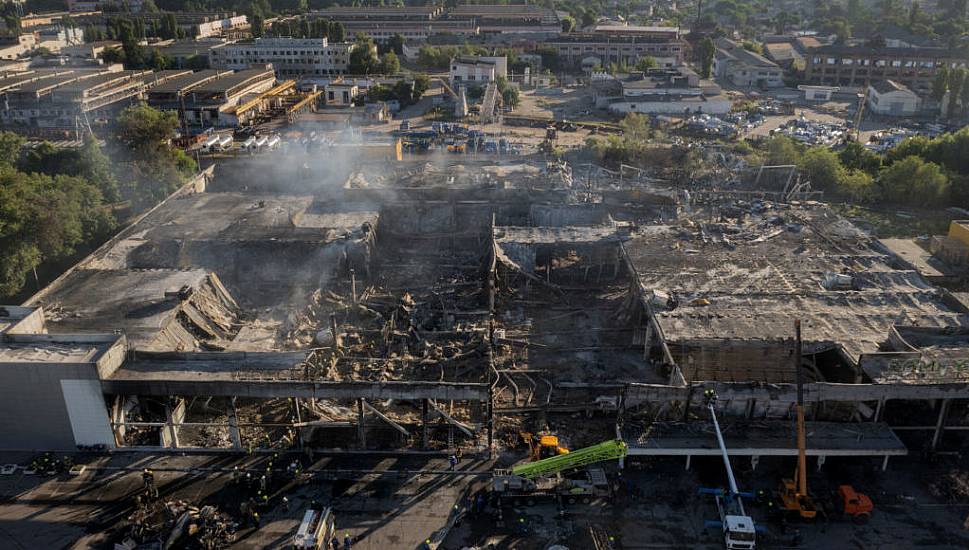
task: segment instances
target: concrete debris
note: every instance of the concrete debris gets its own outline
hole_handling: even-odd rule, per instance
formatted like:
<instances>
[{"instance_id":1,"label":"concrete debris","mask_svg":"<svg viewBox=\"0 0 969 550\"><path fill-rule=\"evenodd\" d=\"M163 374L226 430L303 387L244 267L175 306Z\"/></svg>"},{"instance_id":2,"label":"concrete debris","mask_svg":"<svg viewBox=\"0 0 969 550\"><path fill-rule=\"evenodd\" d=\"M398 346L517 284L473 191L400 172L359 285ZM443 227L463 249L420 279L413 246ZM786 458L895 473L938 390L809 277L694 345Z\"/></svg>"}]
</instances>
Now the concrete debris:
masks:
<instances>
[{"instance_id":1,"label":"concrete debris","mask_svg":"<svg viewBox=\"0 0 969 550\"><path fill-rule=\"evenodd\" d=\"M157 501L143 501L128 518L120 546L127 548L141 548L214 550L228 547L234 542L238 524L227 515L212 506L195 506L181 500L174 500L162 503Z\"/></svg>"}]
</instances>

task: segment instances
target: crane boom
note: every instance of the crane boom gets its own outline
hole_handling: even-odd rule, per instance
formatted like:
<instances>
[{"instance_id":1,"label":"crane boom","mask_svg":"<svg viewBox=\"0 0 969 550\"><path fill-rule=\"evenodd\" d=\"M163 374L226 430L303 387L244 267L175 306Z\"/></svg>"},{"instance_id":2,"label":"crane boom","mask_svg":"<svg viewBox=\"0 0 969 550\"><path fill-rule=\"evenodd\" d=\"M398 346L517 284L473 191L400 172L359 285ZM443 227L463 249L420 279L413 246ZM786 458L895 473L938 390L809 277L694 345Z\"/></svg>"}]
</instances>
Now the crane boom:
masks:
<instances>
[{"instance_id":1,"label":"crane boom","mask_svg":"<svg viewBox=\"0 0 969 550\"><path fill-rule=\"evenodd\" d=\"M617 460L626 456L628 448L624 441L616 439L560 455L533 462L523 464L513 467L511 471L512 475L527 479L532 479L556 474L565 471L575 469L592 464L610 460Z\"/></svg>"},{"instance_id":2,"label":"crane boom","mask_svg":"<svg viewBox=\"0 0 969 550\"><path fill-rule=\"evenodd\" d=\"M716 435L725 467L727 473L730 491L732 495L738 495L739 491L729 458L725 443L720 429L713 402L710 402L708 405L714 425Z\"/></svg>"},{"instance_id":3,"label":"crane boom","mask_svg":"<svg viewBox=\"0 0 969 550\"><path fill-rule=\"evenodd\" d=\"M803 378L801 364L802 351L801 324L799 319L795 321L796 345L795 355L796 367L797 397L796 413L797 417L798 472L798 494L803 497L807 495L806 440L806 436L803 393Z\"/></svg>"}]
</instances>

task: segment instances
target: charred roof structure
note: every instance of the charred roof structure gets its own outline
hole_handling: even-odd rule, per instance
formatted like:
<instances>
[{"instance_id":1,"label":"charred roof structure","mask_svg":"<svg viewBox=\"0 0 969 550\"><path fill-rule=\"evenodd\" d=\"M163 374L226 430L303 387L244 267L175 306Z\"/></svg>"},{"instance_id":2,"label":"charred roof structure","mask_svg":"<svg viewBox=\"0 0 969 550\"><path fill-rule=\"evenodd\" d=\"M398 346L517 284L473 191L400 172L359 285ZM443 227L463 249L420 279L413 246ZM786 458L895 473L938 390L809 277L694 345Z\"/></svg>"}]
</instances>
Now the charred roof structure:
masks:
<instances>
[{"instance_id":1,"label":"charred roof structure","mask_svg":"<svg viewBox=\"0 0 969 550\"><path fill-rule=\"evenodd\" d=\"M44 359L73 334L92 331L121 351L111 367L91 371L79 387L54 397L83 401L84 413L70 407L56 430L61 445L98 444L114 448L296 446L401 452L452 448L491 449L516 442L520 430L553 429L574 445L593 443L619 432L637 454L683 456L707 454L692 423L707 389L716 389L731 419L757 425L743 442L750 456L789 453L795 444L787 432L772 430L789 419L798 361L808 374L805 387L817 454L887 457L905 453L911 441L898 439L886 422L914 409L930 417L920 431L931 436L919 443L935 447L947 431L949 411L968 400L969 315L963 306L831 209L784 170L736 186L673 189L656 180L556 162L383 162L361 146L254 157L216 167L157 207L20 307L0 311L0 357L24 355L15 326L46 348L29 356ZM1 437L0 447L42 447L51 441ZM803 324L803 356L795 357L794 320ZM601 415L587 423L568 420L578 412Z\"/></svg>"}]
</instances>

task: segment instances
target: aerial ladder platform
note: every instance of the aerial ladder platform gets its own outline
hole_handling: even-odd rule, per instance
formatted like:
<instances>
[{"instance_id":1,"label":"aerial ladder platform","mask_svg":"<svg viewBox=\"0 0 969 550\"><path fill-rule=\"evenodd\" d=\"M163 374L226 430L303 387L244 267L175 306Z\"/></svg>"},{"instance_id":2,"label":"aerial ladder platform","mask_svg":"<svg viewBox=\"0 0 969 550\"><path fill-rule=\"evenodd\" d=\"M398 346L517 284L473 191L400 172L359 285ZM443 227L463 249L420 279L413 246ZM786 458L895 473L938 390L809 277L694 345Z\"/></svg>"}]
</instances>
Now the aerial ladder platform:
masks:
<instances>
[{"instance_id":1,"label":"aerial ladder platform","mask_svg":"<svg viewBox=\"0 0 969 550\"><path fill-rule=\"evenodd\" d=\"M706 390L705 395L707 400L706 405L710 413L728 480L729 487L727 491L721 488L699 488L700 494L709 494L715 496L719 515L719 521L707 521L707 527L719 527L722 531L724 544L726 548L733 550L753 550L756 546L756 533L757 529L752 519L747 513L743 504L742 498L752 498L754 495L740 491L737 484L715 410L716 396L713 390Z\"/></svg>"},{"instance_id":2,"label":"aerial ladder platform","mask_svg":"<svg viewBox=\"0 0 969 550\"><path fill-rule=\"evenodd\" d=\"M603 462L622 459L626 456L628 448L624 441L617 439L603 442L592 446L536 461L520 464L508 469L496 469L493 476L491 488L493 494L500 499L512 499L523 500L525 504L533 504L536 497L556 497L573 503L579 500L587 501L594 497L608 496L610 494L608 481L604 470L600 468L589 468L589 466ZM562 474L585 468L582 478L565 478Z\"/></svg>"}]
</instances>

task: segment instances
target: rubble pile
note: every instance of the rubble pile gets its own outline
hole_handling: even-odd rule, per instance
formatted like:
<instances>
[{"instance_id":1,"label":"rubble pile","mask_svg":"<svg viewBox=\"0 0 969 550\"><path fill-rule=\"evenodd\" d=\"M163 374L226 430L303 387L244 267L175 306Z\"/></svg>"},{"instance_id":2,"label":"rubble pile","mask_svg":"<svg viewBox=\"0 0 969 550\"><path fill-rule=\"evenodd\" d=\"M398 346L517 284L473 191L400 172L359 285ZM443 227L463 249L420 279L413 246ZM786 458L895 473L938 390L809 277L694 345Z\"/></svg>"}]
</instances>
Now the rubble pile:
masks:
<instances>
[{"instance_id":1,"label":"rubble pile","mask_svg":"<svg viewBox=\"0 0 969 550\"><path fill-rule=\"evenodd\" d=\"M969 470L955 468L943 474L939 477L935 477L929 484L929 490L932 495L951 503L964 503L969 502Z\"/></svg>"},{"instance_id":2,"label":"rubble pile","mask_svg":"<svg viewBox=\"0 0 969 550\"><path fill-rule=\"evenodd\" d=\"M238 526L230 517L213 506L198 507L181 500L163 502L147 502L139 506L127 519L122 542L115 544L115 550L129 550L153 548L168 549L214 550L229 547L235 540L235 534Z\"/></svg>"}]
</instances>

